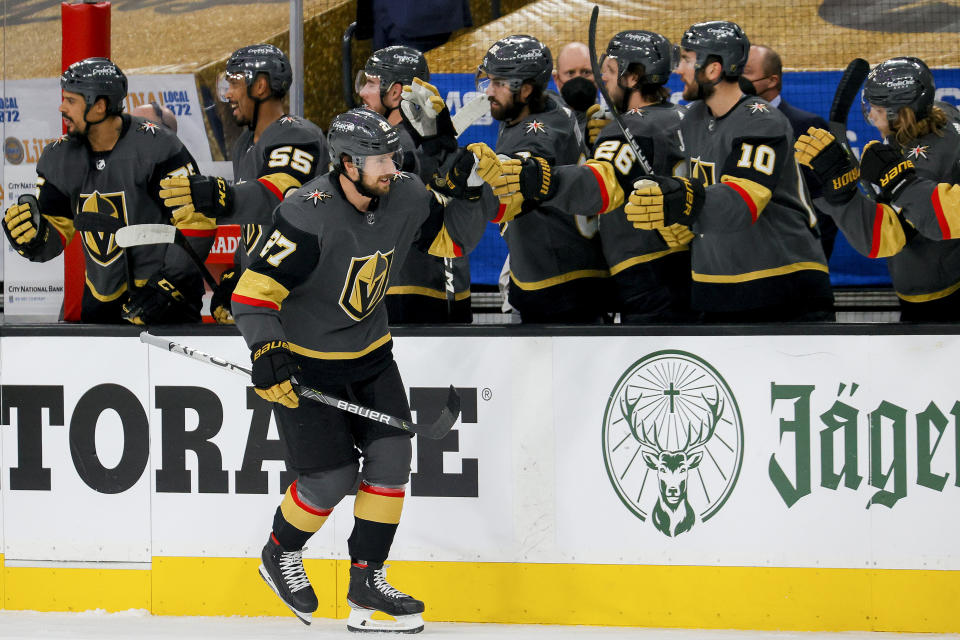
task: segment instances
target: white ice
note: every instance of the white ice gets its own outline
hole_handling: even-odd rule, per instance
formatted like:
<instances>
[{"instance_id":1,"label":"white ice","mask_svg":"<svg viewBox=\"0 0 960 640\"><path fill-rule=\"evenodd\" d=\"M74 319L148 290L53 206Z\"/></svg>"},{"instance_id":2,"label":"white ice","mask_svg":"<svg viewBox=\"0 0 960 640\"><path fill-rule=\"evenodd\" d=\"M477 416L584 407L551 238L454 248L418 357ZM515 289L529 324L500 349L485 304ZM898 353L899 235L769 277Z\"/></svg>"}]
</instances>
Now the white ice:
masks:
<instances>
[{"instance_id":1,"label":"white ice","mask_svg":"<svg viewBox=\"0 0 960 640\"><path fill-rule=\"evenodd\" d=\"M46 613L19 611L0 611L0 640L47 639L80 640L205 640L288 639L326 637L361 639L370 636L350 633L345 629L345 621L317 618L309 628L293 618L249 617L181 617L153 616L143 610L110 614L97 611L78 613ZM909 638L913 640L960 639L960 634L911 634L856 632L827 633L821 632L776 632L764 631L649 629L621 627L602 627L452 623L428 622L424 631L419 637L435 639L499 640L504 639L585 640L589 639L616 640L627 638L642 640L893 640ZM390 634L388 638L407 637ZM378 640L385 634L376 634Z\"/></svg>"}]
</instances>

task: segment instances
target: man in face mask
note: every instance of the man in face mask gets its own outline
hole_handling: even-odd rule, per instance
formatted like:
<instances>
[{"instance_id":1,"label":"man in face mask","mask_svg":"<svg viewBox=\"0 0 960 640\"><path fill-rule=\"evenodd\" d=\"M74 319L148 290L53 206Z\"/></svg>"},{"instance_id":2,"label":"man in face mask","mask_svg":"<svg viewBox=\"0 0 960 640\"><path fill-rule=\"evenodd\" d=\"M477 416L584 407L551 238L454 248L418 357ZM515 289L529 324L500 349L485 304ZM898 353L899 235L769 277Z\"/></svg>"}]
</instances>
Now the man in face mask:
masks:
<instances>
[{"instance_id":1,"label":"man in face mask","mask_svg":"<svg viewBox=\"0 0 960 640\"><path fill-rule=\"evenodd\" d=\"M570 42L560 50L555 68L552 75L558 90L565 104L574 111L582 131L584 130L586 118L585 111L597 102L597 90L589 56L589 50L586 45L580 42Z\"/></svg>"}]
</instances>

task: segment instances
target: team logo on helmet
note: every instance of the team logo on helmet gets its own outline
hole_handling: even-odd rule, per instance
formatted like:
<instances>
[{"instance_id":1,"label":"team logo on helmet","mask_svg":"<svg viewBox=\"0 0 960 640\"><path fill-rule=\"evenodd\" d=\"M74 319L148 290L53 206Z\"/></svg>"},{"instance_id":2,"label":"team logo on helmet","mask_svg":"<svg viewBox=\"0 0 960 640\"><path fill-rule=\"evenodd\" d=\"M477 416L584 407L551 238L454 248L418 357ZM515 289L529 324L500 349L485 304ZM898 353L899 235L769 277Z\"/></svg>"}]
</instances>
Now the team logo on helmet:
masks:
<instances>
[{"instance_id":1,"label":"team logo on helmet","mask_svg":"<svg viewBox=\"0 0 960 640\"><path fill-rule=\"evenodd\" d=\"M725 380L708 362L688 352L665 350L644 356L625 371L610 394L602 424L603 456L608 477L623 505L641 521L649 520L658 531L672 537L690 530L699 523L706 522L722 508L736 485L743 458L743 426L737 402Z\"/></svg>"},{"instance_id":2,"label":"team logo on helmet","mask_svg":"<svg viewBox=\"0 0 960 640\"><path fill-rule=\"evenodd\" d=\"M384 297L389 283L389 276L395 252L392 250L384 254L378 251L374 254L358 258L352 258L345 280L339 303L342 309L354 320L360 321L370 314Z\"/></svg>"},{"instance_id":3,"label":"team logo on helmet","mask_svg":"<svg viewBox=\"0 0 960 640\"><path fill-rule=\"evenodd\" d=\"M123 191L112 193L100 193L95 190L92 194L80 194L80 211L87 214L106 215L117 219L126 224L126 218L125 195ZM102 266L107 266L113 263L121 257L123 252L121 248L116 244L114 234L109 232L85 231L82 235L82 240L90 258Z\"/></svg>"}]
</instances>

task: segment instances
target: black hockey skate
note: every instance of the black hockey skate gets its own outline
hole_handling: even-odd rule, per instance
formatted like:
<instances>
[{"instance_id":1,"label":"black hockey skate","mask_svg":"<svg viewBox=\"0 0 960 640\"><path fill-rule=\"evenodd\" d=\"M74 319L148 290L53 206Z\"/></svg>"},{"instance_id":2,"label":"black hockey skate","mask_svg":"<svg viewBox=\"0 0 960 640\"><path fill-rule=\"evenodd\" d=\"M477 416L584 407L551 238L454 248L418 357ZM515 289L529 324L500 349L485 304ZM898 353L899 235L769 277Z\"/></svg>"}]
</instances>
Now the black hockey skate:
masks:
<instances>
[{"instance_id":1,"label":"black hockey skate","mask_svg":"<svg viewBox=\"0 0 960 640\"><path fill-rule=\"evenodd\" d=\"M385 566L352 564L350 570L350 581L348 593L348 601L351 611L348 621L348 630L356 632L386 632L419 633L424 627L421 615L424 610L424 603L394 588L386 581ZM371 617L378 611L394 617L393 621L376 620Z\"/></svg>"},{"instance_id":2,"label":"black hockey skate","mask_svg":"<svg viewBox=\"0 0 960 640\"><path fill-rule=\"evenodd\" d=\"M311 625L311 615L318 607L318 600L303 567L302 558L302 550L286 551L276 542L272 533L262 552L262 563L259 568L260 575L273 590L304 624Z\"/></svg>"}]
</instances>

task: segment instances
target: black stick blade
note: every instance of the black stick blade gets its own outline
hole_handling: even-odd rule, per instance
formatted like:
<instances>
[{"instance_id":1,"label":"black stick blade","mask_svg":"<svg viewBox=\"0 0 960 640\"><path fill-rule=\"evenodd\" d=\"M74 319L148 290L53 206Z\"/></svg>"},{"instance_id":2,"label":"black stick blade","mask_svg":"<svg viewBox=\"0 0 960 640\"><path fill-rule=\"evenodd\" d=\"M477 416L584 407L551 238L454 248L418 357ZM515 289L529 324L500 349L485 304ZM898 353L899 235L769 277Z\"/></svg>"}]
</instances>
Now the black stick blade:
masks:
<instances>
[{"instance_id":1,"label":"black stick blade","mask_svg":"<svg viewBox=\"0 0 960 640\"><path fill-rule=\"evenodd\" d=\"M829 114L829 122L846 123L849 111L863 83L870 71L870 64L862 58L855 58L847 66L837 87Z\"/></svg>"},{"instance_id":2,"label":"black stick blade","mask_svg":"<svg viewBox=\"0 0 960 640\"><path fill-rule=\"evenodd\" d=\"M73 221L75 230L82 232L97 232L114 233L123 226L123 222L117 218L107 214L86 212L80 212L75 215Z\"/></svg>"},{"instance_id":3,"label":"black stick blade","mask_svg":"<svg viewBox=\"0 0 960 640\"><path fill-rule=\"evenodd\" d=\"M459 394L452 384L449 388L447 403L436 420L430 424L417 424L413 425L413 431L419 435L431 439L441 439L448 434L460 416L461 404L461 400Z\"/></svg>"}]
</instances>

